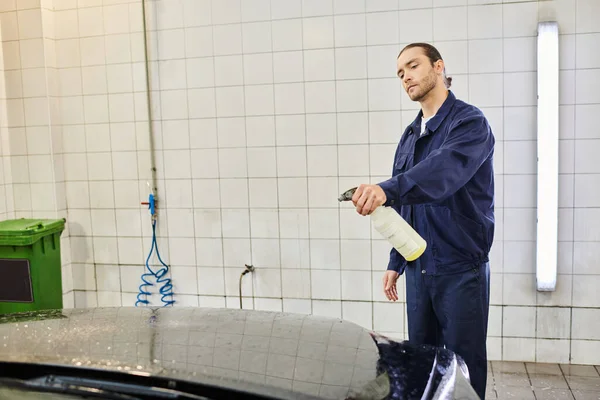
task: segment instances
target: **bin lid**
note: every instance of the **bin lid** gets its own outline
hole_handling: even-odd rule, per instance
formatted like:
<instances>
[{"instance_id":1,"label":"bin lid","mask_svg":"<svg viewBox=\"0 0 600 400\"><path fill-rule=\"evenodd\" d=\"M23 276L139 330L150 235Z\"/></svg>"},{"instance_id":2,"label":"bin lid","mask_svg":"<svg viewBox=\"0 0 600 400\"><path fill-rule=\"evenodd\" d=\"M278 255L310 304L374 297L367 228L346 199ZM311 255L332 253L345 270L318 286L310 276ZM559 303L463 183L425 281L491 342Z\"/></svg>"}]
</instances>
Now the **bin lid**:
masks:
<instances>
[{"instance_id":1,"label":"bin lid","mask_svg":"<svg viewBox=\"0 0 600 400\"><path fill-rule=\"evenodd\" d=\"M16 246L31 245L41 238L64 230L65 219L23 219L10 220L0 221L0 245Z\"/></svg>"}]
</instances>

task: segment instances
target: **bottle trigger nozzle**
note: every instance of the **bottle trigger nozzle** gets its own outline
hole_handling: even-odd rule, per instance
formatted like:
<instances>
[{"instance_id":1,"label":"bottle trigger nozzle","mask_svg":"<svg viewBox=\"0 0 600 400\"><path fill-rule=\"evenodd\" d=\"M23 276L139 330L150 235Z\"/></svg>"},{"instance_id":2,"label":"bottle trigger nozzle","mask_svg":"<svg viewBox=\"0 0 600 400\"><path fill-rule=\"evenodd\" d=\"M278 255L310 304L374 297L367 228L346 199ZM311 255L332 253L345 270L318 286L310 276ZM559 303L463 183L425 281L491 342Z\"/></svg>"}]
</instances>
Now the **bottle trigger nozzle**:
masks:
<instances>
[{"instance_id":1,"label":"bottle trigger nozzle","mask_svg":"<svg viewBox=\"0 0 600 400\"><path fill-rule=\"evenodd\" d=\"M359 187L354 187L341 194L338 198L339 203L340 202L353 200L352 199L352 197L358 188Z\"/></svg>"}]
</instances>

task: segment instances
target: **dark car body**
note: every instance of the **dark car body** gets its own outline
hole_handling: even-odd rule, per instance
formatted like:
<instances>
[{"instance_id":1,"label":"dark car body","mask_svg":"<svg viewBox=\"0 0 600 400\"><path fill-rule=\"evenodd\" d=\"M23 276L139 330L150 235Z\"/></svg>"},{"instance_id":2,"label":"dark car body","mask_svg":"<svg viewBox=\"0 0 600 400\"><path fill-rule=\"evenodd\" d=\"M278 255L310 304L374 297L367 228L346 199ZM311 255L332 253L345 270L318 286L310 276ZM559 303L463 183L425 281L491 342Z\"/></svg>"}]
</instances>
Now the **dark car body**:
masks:
<instances>
[{"instance_id":1,"label":"dark car body","mask_svg":"<svg viewBox=\"0 0 600 400\"><path fill-rule=\"evenodd\" d=\"M388 398L407 399L477 399L468 382L468 372L460 359L450 351L389 340L353 323L335 319L308 315L228 309L192 308L123 308L68 309L4 315L0 317L0 365L4 366L2 376L15 371L26 366L61 367L61 374L85 371L86 377L111 373L110 377L124 381L133 376L138 383L160 378L169 383L167 387L178 389L177 382L191 382L199 384L198 394L212 398L202 388L220 388L236 394L232 398L245 398L244 393L258 398L297 399L384 399Z\"/></svg>"}]
</instances>

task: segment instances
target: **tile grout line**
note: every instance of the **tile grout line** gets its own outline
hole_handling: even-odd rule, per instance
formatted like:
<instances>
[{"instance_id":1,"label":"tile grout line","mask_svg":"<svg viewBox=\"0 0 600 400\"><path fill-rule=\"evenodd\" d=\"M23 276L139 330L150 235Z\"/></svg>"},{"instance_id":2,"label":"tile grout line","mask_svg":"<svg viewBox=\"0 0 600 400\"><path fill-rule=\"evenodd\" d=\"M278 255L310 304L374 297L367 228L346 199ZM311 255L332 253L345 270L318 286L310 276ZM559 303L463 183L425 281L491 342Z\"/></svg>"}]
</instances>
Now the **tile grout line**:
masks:
<instances>
[{"instance_id":1,"label":"tile grout line","mask_svg":"<svg viewBox=\"0 0 600 400\"><path fill-rule=\"evenodd\" d=\"M275 77L275 64L273 48L274 48L273 37L273 28L272 23L269 24L270 44L271 48L270 55L272 79L271 90L273 98L273 135L275 159L275 178L269 178L275 180L275 192L277 208L277 238L278 250L279 276L281 307L282 312L285 312L285 308L284 301L285 297L284 293L283 264L281 236L281 221L279 187L279 174L278 163L279 157L277 153L278 148L277 133L276 110ZM269 12L270 20L272 17L272 2L269 0ZM253 178L257 181L261 178Z\"/></svg>"},{"instance_id":2,"label":"tile grout line","mask_svg":"<svg viewBox=\"0 0 600 400\"><path fill-rule=\"evenodd\" d=\"M225 265L225 257L226 252L225 243L226 238L224 234L223 211L223 205L221 195L222 190L221 179L220 153L221 147L219 146L218 133L218 113L216 97L216 92L217 88L216 85L212 87L212 93L214 100L214 118L209 118L214 120L214 125L216 136L216 147L215 149L217 153L216 163L219 195L219 200L220 238L219 236L221 247L221 266L223 277L223 294L224 306L229 309L232 296L228 296L227 292L227 269ZM211 37L211 54L210 58L212 59L213 77L215 84L216 84L216 63L214 55L215 40L214 37L214 26L212 22L212 2L209 2L209 14L211 19L211 23L206 28L210 29ZM243 298L238 295L233 298L239 298L239 301L243 304Z\"/></svg>"},{"instance_id":3,"label":"tile grout line","mask_svg":"<svg viewBox=\"0 0 600 400\"><path fill-rule=\"evenodd\" d=\"M377 114L412 112L416 109L384 109L370 110L366 109L350 111L338 111L337 114L345 114L364 113L369 112ZM185 119L177 118L164 118L165 121L175 122L188 120L198 121L213 120L217 117L198 117ZM559 142L590 141L599 141L600 137L582 137L577 139L571 138L560 138ZM497 140L500 142L512 143L537 142L537 138L525 138L523 139L511 139ZM67 99L109 96L106 92L101 94L91 94L72 96L62 96ZM519 106L488 106L481 109L501 109L520 108ZM240 84L233 86L226 86L199 88L192 89L200 89L241 88ZM223 116L218 118L224 120L241 118L244 115ZM301 113L281 113L276 116L299 116L304 115ZM330 112L313 112L312 115L328 115L333 114ZM93 126L106 124L106 122L89 122L88 125ZM385 141L370 143L372 144L396 144L395 142ZM376 79L363 79L345 80L341 79L340 81L361 81L378 80ZM267 117L272 116L272 114L256 114L251 117ZM119 121L123 124L132 123L136 123L135 119ZM173 90L164 90L165 93L176 91L181 93L186 89L177 89ZM63 126L79 126L83 123L68 123ZM599 172L577 172L576 174L598 174ZM25 125L11 125L10 128L25 128ZM46 125L33 124L26 127L45 127ZM217 147L194 147L194 149L213 149ZM560 175L571 175L575 174L574 172L561 172ZM323 83L334 82L330 80L328 81L316 81L308 83ZM114 95L130 94L130 92L115 92ZM366 145L369 143L347 143L350 145ZM307 146L327 146L327 144L310 144ZM300 146L292 144L282 144L283 147ZM507 175L520 175L521 173L504 173ZM581 104L588 105L598 106L600 103ZM27 97L24 99L37 99L41 97ZM292 82L288 84L301 84L304 82ZM223 146L223 148L235 148L235 146ZM533 172L523 173L522 174L529 175L534 174ZM245 86L266 86L265 85L247 85ZM134 92L134 94L142 94L145 92ZM65 154L78 153L80 152L68 152ZM251 146L254 147L270 147L268 146ZM10 100L19 100L19 98L15 98ZM389 81L392 78L384 78ZM524 107L532 108L529 105Z\"/></svg>"},{"instance_id":4,"label":"tile grout line","mask_svg":"<svg viewBox=\"0 0 600 400\"><path fill-rule=\"evenodd\" d=\"M371 153L371 129L370 127L371 113L369 105L369 101L368 80L367 83L367 106L365 111L367 118L367 144L369 165L368 163L369 170L368 173L369 181L372 179L370 166L371 160L370 161ZM368 20L366 12L367 8L367 0L364 0L364 21L365 29L364 33L365 43L365 61L366 65L365 70L365 76L369 75L368 41ZM374 330L376 325L375 322L375 307L376 309L374 298L374 284L373 279L374 275L373 266L371 265L370 271L370 290L371 308L370 306L371 314L371 329ZM371 232L372 228L372 224L369 224L369 246L371 263L372 264L373 254L373 240ZM405 306L402 306L402 323L403 337L405 337L404 316L404 310ZM342 192L342 189L338 186L338 192Z\"/></svg>"},{"instance_id":5,"label":"tile grout line","mask_svg":"<svg viewBox=\"0 0 600 400\"><path fill-rule=\"evenodd\" d=\"M191 132L189 123L190 117L189 113L190 107L189 91L187 67L188 63L186 57L185 66L185 71L184 75L186 91L187 113L187 125L186 123L187 135L188 150L190 161L189 163L190 173L189 185L191 197L191 213L190 217L192 222L192 230L194 235L192 239L195 265L194 265L196 293L195 295L196 301L196 306L200 308L200 277L198 269L198 258L196 242L197 233L196 232L196 214L194 204L193 173L192 147L191 144ZM184 33L183 40L184 51L187 47L187 39ZM182 21L185 21L185 15L184 8L182 5L181 12Z\"/></svg>"},{"instance_id":6,"label":"tile grout line","mask_svg":"<svg viewBox=\"0 0 600 400\"><path fill-rule=\"evenodd\" d=\"M108 116L106 125L108 130L108 144L110 151L110 159L108 164L110 167L112 177L113 187L112 193L113 209L112 209L115 226L115 231L116 259L120 265L119 247L118 222L116 212L117 211L116 204L116 196L114 188L115 176L115 171L113 159L114 155L112 147L112 140L111 136L112 128L112 119L110 113L110 101L112 93L111 94L106 57L105 58L104 72L107 85L107 92L106 101ZM131 30L129 14L129 6L127 6L127 18L128 29L129 33ZM81 42L78 40L77 45L79 50L80 58L79 64L81 64ZM106 21L105 12L106 7L102 6L103 21ZM121 286L121 277L120 268L118 268L119 283ZM98 303L100 299L99 291L99 283L97 280ZM119 304L123 306L122 293L119 297ZM131 41L129 41L129 51L131 51ZM106 35L104 35L104 41L106 45ZM135 115L133 115L133 119L135 119ZM98 277L96 273L96 280ZM134 111L135 108L131 110ZM98 266L96 266L97 271Z\"/></svg>"},{"instance_id":7,"label":"tile grout line","mask_svg":"<svg viewBox=\"0 0 600 400\"><path fill-rule=\"evenodd\" d=\"M29 209L20 211L22 213L28 213L29 215L33 214L33 209L32 205L33 201L32 194L31 172L30 163L30 157L27 144L27 140L25 140L25 150L26 154L24 156L27 160L27 183L29 191ZM26 136L28 124L25 104L24 89L25 88L22 71L20 68L19 73L20 77L21 95L19 99L21 104L21 110L23 114L23 130ZM18 11L15 11L16 24L16 28L19 39L18 42L18 46L20 57L19 64L22 69L23 64L22 42L29 39L21 39L21 34ZM16 203L14 193L14 177L11 177L13 182L13 207L15 210L15 214L17 213L16 208ZM10 155L11 163L11 175L13 175L12 164L15 156ZM42 50L44 45L44 35L42 29ZM43 67L40 68L46 69L46 60L44 56ZM8 112L7 113L7 119L9 119ZM9 152L10 150L10 140L9 142ZM41 67L36 67L34 68L38 69ZM47 126L50 124L46 124L43 126ZM41 11L40 13L40 20L41 18Z\"/></svg>"},{"instance_id":8,"label":"tile grout line","mask_svg":"<svg viewBox=\"0 0 600 400\"><path fill-rule=\"evenodd\" d=\"M115 183L117 181L114 177L114 170L113 173L113 196L115 208L115 227L117 235L117 245L120 238L118 226L117 207ZM119 264L117 267L118 271L121 296L121 305L123 305L123 296L126 292L123 287L122 264L119 258ZM132 77L132 93L134 104L133 116L134 120L137 120L135 113L135 103L134 78L133 80L134 72L134 67L133 56L132 61L129 65L129 70ZM137 141L136 144L136 148L133 155L135 160L136 172L136 183L139 191L139 184L140 180L139 173L139 162L137 148ZM129 30L131 33L131 16L129 13L132 11L128 5L128 16ZM132 54L134 45L131 40L129 43L129 49ZM134 132L137 131L137 123L133 123ZM141 241L141 214L140 216L140 243ZM111 155L114 156L114 154L119 152L113 151L111 146ZM79 42L80 54L81 52L81 39ZM140 245L143 249L143 245L141 242ZM111 144L112 142L112 136L111 138ZM79 12L77 12L78 16ZM137 132L136 136L137 139Z\"/></svg>"},{"instance_id":9,"label":"tile grout line","mask_svg":"<svg viewBox=\"0 0 600 400\"><path fill-rule=\"evenodd\" d=\"M86 164L85 165L85 170L87 177L86 184L88 192L88 206L90 221L91 224L91 212L92 208L91 197L91 182L89 174L89 156L88 149L87 126L87 122L85 118L85 104L84 97L81 95L81 109L84 113L83 118L83 122L81 125L83 129L83 139L85 146L85 151L84 156ZM94 280L95 288L96 306L98 306L98 292L96 268L94 237L93 230L90 235L84 238L89 238L91 250L91 264L89 258L89 255L87 262L82 264L90 264L93 266ZM79 68L80 77L83 85L83 68ZM87 295L90 291L86 289L84 292L86 305L87 307ZM74 293L74 306L77 308L76 298ZM73 259L73 246L71 246L71 259ZM77 12L78 28L79 31L79 12ZM61 120L61 125L65 122ZM54 50L56 54L56 49L54 49ZM62 99L62 95L59 97Z\"/></svg>"},{"instance_id":10,"label":"tile grout line","mask_svg":"<svg viewBox=\"0 0 600 400\"><path fill-rule=\"evenodd\" d=\"M574 286L575 274L574 276L575 266L575 210L576 198L575 200L576 192L576 179L577 175L576 172L577 148L576 141L577 133L575 128L577 119L576 117L577 113L577 107L573 105L573 122L575 126L573 128L574 135L573 142L573 183L572 194L573 198L572 221L571 230L572 234L571 241L573 250L571 253L571 287L570 312L569 335L569 363L571 363L573 359L573 318ZM574 52L574 67L577 68L577 45L575 44L573 52ZM575 13L576 17L579 9L578 4L580 2L576 2L575 7ZM577 74L574 74L574 87L576 87L577 79ZM567 382L568 387L571 388L569 383ZM576 43L577 36L575 36L575 41ZM559 138L560 136L560 130L559 132Z\"/></svg>"},{"instance_id":11,"label":"tile grout line","mask_svg":"<svg viewBox=\"0 0 600 400\"><path fill-rule=\"evenodd\" d=\"M245 56L276 54L281 54L291 52L308 50L321 51L329 51L337 49L368 49L403 45L404 43L388 43L384 44L360 45L343 45L335 47L317 47L305 49L281 50L249 52L239 53L227 53L216 55L208 55L185 57L157 58L156 61L173 61L200 60L205 60L216 57L219 58L229 58ZM473 72L472 75L488 75L511 74L536 73L536 70L530 69L516 69L507 71L477 72ZM81 65L81 67L88 68L99 67L105 65L126 65L131 63L126 61L113 61L105 64L99 63L92 63ZM560 68L560 72L594 71L598 69L597 67L586 67L577 69L573 68ZM486 40L502 40L502 38L494 39L469 39L446 41L436 41L436 43L450 43L470 41L474 42ZM124 33L114 34L99 35L87 37L87 39L99 39L105 37L127 35ZM42 67L24 67L22 68L8 68L4 71L36 70ZM377 76L369 77L372 79L378 79L395 78L394 74L393 75ZM467 72L457 72L450 75L467 76ZM533 36L521 37L520 39L531 39L536 38ZM584 104L586 103L564 103L563 105L569 105ZM61 40L68 41L77 40L75 39L60 39L55 41L61 42ZM362 78L343 78L342 80L356 80ZM3 43L19 42L17 41L3 41ZM260 85L265 83L252 83L251 85ZM164 31L150 31L156 34ZM280 83L295 83L293 82L277 82ZM201 88L206 86L193 87L196 88ZM181 89L168 89L171 90L183 90ZM129 33L140 33L135 31ZM313 81L320 81L318 78ZM314 80L307 80L308 83ZM188 28L180 28L183 29L184 31ZM85 36L80 39L86 39ZM512 39L518 39L520 38L509 38Z\"/></svg>"},{"instance_id":12,"label":"tile grout line","mask_svg":"<svg viewBox=\"0 0 600 400\"><path fill-rule=\"evenodd\" d=\"M504 158L505 156L505 146L504 121L505 113L504 108L505 104L503 95L502 106L502 112L503 128L501 145L502 159L502 213L502 224L503 228L502 231L503 235L502 240L503 241L502 248L503 255L502 260L502 278L501 276L502 284L502 290L501 299L502 307L500 307L501 313L501 326L500 355L500 359L504 361L505 332L504 321L505 310L504 303L505 303L504 299L505 287L506 283L504 267L505 237L505 230L504 228L506 220L506 214L504 211L504 207L506 203L506 181L504 172L505 166ZM501 7L502 35L502 46L504 49L504 6ZM504 75L502 75L502 86L504 89ZM504 52L501 55L503 65L504 63ZM467 47L467 55L470 56L469 49ZM467 66L467 72L470 72Z\"/></svg>"},{"instance_id":13,"label":"tile grout line","mask_svg":"<svg viewBox=\"0 0 600 400\"><path fill-rule=\"evenodd\" d=\"M248 83L244 85L236 84L222 84L191 86L187 88L165 88L160 91L167 92L182 92L189 89L234 88L245 86L257 86L312 83L346 82L369 81L395 81L396 76L366 76L331 79L311 79L299 81L293 80L268 83ZM198 58L178 58L155 60L154 63L173 62L184 62L190 60L203 60L229 58L237 58L242 59L246 56L267 56L271 54L279 54L304 51L302 50L292 50L288 51L260 53L253 53L219 56L209 56ZM525 70L510 72L472 73L452 73L451 77L482 77L512 75L535 75L537 71ZM480 109L535 109L536 105L532 103L496 105L500 103L481 105ZM65 67L61 69L81 68L87 70L102 67L127 66L138 61L83 65L75 67ZM572 107L597 106L600 102L596 101L586 101L574 103L560 102L559 107ZM365 46L354 46L352 47L343 47L323 49L315 48L305 49L311 52L322 52L329 51L333 52L337 49L348 50L363 48ZM69 98L85 96L100 96L109 94L106 92L86 91L83 87L81 94L63 96ZM404 108L398 109L371 109L372 112L397 111L416 111L420 108ZM145 90L132 90L130 91L116 91L110 94L143 94ZM595 72L600 68L582 68L578 69L560 70L562 72L591 71ZM5 72L34 71L43 67L30 67L32 68L12 69L5 70ZM37 99L44 96L24 96L20 97L8 97L7 100L30 99ZM337 111L341 113L365 112L366 110ZM507 141L536 140L537 138L530 139L503 139ZM242 115L220 116L224 119L239 117ZM331 111L312 112L311 114L333 113ZM571 137L561 137L560 140L575 140ZM216 117L197 117L192 119L207 119ZM377 46L369 46L367 50ZM585 136L577 139L586 139ZM33 126L45 126L43 125L29 125Z\"/></svg>"},{"instance_id":14,"label":"tile grout line","mask_svg":"<svg viewBox=\"0 0 600 400\"><path fill-rule=\"evenodd\" d=\"M529 387L531 391L533 394L534 399L538 399L537 398L533 385L531 378L531 376L529 373L527 366L527 362L523 362L523 366L525 370L525 375L527 378L529 385Z\"/></svg>"},{"instance_id":15,"label":"tile grout line","mask_svg":"<svg viewBox=\"0 0 600 400\"><path fill-rule=\"evenodd\" d=\"M304 144L299 146L305 148L305 160L307 173L306 180L306 203L307 225L307 235L308 251L309 255L308 260L310 287L310 298L311 314L314 315L315 309L315 299L313 293L313 267L312 263L313 241L310 233L311 229L310 214L310 193L308 180L308 168L309 164L308 149L307 143L308 143L307 121L306 114L306 105L305 80L306 76L305 61L304 36L304 18L300 16L301 34L301 46L302 62L303 80L302 84L303 92L303 113L297 115L303 116L304 126ZM273 2L278 0L271 0L271 12ZM279 174L277 174L278 178L278 191L279 189ZM302 2L301 5L301 16L303 11Z\"/></svg>"},{"instance_id":16,"label":"tile grout line","mask_svg":"<svg viewBox=\"0 0 600 400\"><path fill-rule=\"evenodd\" d=\"M244 147L245 159L245 168L246 170L245 177L241 177L246 181L246 194L248 221L249 237L250 252L249 256L250 260L250 265L253 265L254 254L253 249L253 245L256 239L252 235L252 210L250 202L250 186L248 153L247 120L246 87L244 73L244 59L241 55L241 69L243 105L243 115L240 117L243 118L244 124L243 128L245 145ZM257 302L255 290L256 288L256 273L254 272L250 275L252 303L252 309L256 311ZM240 25L240 44L242 48L242 54L244 51L243 45L244 39L243 28L241 22ZM217 113L217 142L219 138L219 126L218 121L219 117ZM240 8L240 22L242 20L241 11L242 7L240 3L244 0L237 0ZM214 10L211 2L211 15L214 19ZM240 299L242 306L243 304L243 295ZM214 33L213 35L213 47L215 42ZM215 104L218 102L215 98ZM215 62L217 57L214 56ZM213 26L213 33L214 31L214 24Z\"/></svg>"},{"instance_id":17,"label":"tile grout line","mask_svg":"<svg viewBox=\"0 0 600 400\"><path fill-rule=\"evenodd\" d=\"M246 182L246 196L248 207L248 223L250 247L250 265L253 265L253 254L252 249L253 245L252 230L252 216L250 200L250 185L249 181L248 144L247 132L246 91L245 78L243 73L244 69L244 60L242 56L241 65L243 106L244 110L243 115L244 126L243 127L245 146L244 155L245 153L245 159L246 175L244 179ZM250 274L252 289L252 310L256 310L256 302L254 294L256 277L254 271ZM237 364L237 372L239 376L242 361L242 357L240 356ZM240 39L243 52L243 30L240 25ZM242 10L241 2L244 0L237 0L240 8L240 21L242 18L241 14ZM243 309L243 298L242 293L239 293L239 299ZM219 137L219 132L218 121L217 124L217 144ZM211 1L211 23L212 21L212 12L213 10ZM217 99L215 97L215 104L217 103ZM243 316L246 318L247 314Z\"/></svg>"},{"instance_id":18,"label":"tile grout line","mask_svg":"<svg viewBox=\"0 0 600 400\"><path fill-rule=\"evenodd\" d=\"M55 158L57 156L54 151L53 130L53 115L52 111L53 107L53 101L57 101L55 96L52 95L48 81L48 51L46 41L53 40L45 37L44 30L44 11L51 13L51 11L47 10L40 6L40 14L42 33L42 46L44 54L44 82L46 94L48 118L48 132L50 148L50 157L52 164L52 183L53 187L52 189L54 201L54 207L57 218L59 213L58 207L56 170L55 163L56 163ZM62 139L62 129L60 138L61 144L61 151L58 155L63 160ZM63 187L63 191L65 198L65 209L66 207L66 194ZM64 182L64 172L62 178ZM26 139L28 136L26 131L26 133ZM66 215L66 209L65 211L65 217Z\"/></svg>"},{"instance_id":19,"label":"tile grout line","mask_svg":"<svg viewBox=\"0 0 600 400\"><path fill-rule=\"evenodd\" d=\"M534 333L535 337L534 342L534 361L538 361L538 327L540 295L536 289L535 298L534 323ZM539 20L539 2L536 6L536 19ZM527 372L530 385L533 391L532 382L528 372ZM503 89L506 81L503 74ZM502 40L503 46L503 50L505 45L505 39L503 38ZM503 35L504 37L504 18L503 20ZM502 55L503 61L504 65L504 50ZM537 226L537 214L536 216L536 228ZM504 182L507 177L503 177ZM537 398L535 392L534 393L534 397ZM502 6L503 11L505 6ZM537 278L537 272L535 272L536 276ZM536 110L537 112L537 105ZM537 144L537 137L536 142Z\"/></svg>"},{"instance_id":20,"label":"tile grout line","mask_svg":"<svg viewBox=\"0 0 600 400\"><path fill-rule=\"evenodd\" d=\"M336 58L335 22L335 17L331 18L332 23L333 57L333 71L334 77L333 82L333 86L335 106L335 147L337 166L336 166L338 178L337 181L338 194L340 191L339 179L340 173L339 130L337 119L338 101L338 95L337 91L338 87L337 82L337 71L338 61ZM341 318L344 319L344 300L343 269L341 264L342 260L342 239L341 216L341 207L338 203L337 212L338 235L337 242L338 240L337 246L339 261L339 265L340 311ZM334 6L332 0L329 0L332 6L332 11Z\"/></svg>"},{"instance_id":21,"label":"tile grout line","mask_svg":"<svg viewBox=\"0 0 600 400\"><path fill-rule=\"evenodd\" d=\"M573 394L573 390L569 381L568 380L564 370L563 366L559 364L559 370L561 371L561 375L563 379L566 383L568 389L572 396Z\"/></svg>"}]
</instances>

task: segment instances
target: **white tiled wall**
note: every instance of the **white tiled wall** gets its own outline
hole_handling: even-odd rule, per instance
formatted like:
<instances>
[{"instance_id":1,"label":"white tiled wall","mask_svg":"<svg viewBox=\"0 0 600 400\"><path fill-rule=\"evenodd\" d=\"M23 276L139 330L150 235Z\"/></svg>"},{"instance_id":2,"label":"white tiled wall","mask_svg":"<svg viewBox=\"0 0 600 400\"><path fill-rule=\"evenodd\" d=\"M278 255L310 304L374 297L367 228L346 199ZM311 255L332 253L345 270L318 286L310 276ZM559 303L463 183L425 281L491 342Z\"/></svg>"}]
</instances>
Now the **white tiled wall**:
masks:
<instances>
[{"instance_id":1,"label":"white tiled wall","mask_svg":"<svg viewBox=\"0 0 600 400\"><path fill-rule=\"evenodd\" d=\"M10 141L7 123L8 118L7 111L6 84L4 66L4 54L3 49L0 49L0 170L0 196L3 200L0 203L0 219L3 220L9 218L14 210L12 198L12 180L11 167L9 157ZM2 30L0 25L0 42L2 42Z\"/></svg>"},{"instance_id":2,"label":"white tiled wall","mask_svg":"<svg viewBox=\"0 0 600 400\"><path fill-rule=\"evenodd\" d=\"M2 218L62 218L67 216L67 206L64 191L64 173L59 94L54 41L54 18L51 2L27 1L7 1L0 8L0 25L2 49L2 77L0 131L2 138L3 178L3 209ZM63 249L63 292L66 306L73 306L72 295L72 278L70 260L69 232L67 227L61 238Z\"/></svg>"},{"instance_id":3,"label":"white tiled wall","mask_svg":"<svg viewBox=\"0 0 600 400\"><path fill-rule=\"evenodd\" d=\"M337 194L358 183L384 180L389 174L395 147L403 129L415 116L419 106L408 99L395 75L395 59L402 46L413 41L432 41L443 54L457 96L482 108L496 134L497 230L493 251L489 349L491 359L587 363L599 363L600 338L593 323L600 314L597 296L600 207L596 157L600 136L591 119L600 109L597 83L600 61L595 50L600 44L599 7L596 0L503 1L465 0L442 1L374 0L147 0L151 97L159 203L158 245L164 259L170 264L177 305L239 307L238 280L246 262L258 268L243 280L244 307L338 316L399 338L406 337L405 304L389 304L381 293L381 275L387 263L388 246L348 204L338 205ZM142 7L140 0L70 0L41 5L41 22L21 30L20 19L40 18L36 9L19 10L19 0L1 10L7 119L14 122L3 131L4 182L11 182L16 215L46 213L46 197L54 200L52 211L69 210L65 268L75 306L133 305L150 244L151 229L147 211L139 204L147 198L150 164ZM557 18L561 31L559 275L556 293L535 292L536 118L536 22ZM404 298L403 276L398 286ZM46 86L37 84L45 76Z\"/></svg>"}]
</instances>

